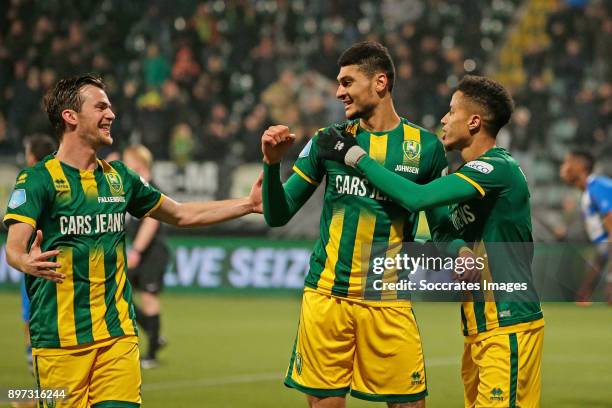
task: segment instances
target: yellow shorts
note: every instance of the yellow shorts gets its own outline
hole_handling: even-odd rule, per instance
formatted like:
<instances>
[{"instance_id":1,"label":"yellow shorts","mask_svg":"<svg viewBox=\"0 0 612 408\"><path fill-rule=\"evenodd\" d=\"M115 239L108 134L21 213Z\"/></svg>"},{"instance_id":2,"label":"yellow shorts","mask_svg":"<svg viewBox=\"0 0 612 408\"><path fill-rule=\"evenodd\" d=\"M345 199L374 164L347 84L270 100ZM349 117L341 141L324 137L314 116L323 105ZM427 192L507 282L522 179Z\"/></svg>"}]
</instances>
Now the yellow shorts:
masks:
<instances>
[{"instance_id":1,"label":"yellow shorts","mask_svg":"<svg viewBox=\"0 0 612 408\"><path fill-rule=\"evenodd\" d=\"M39 388L57 388L66 389L68 397L63 400L58 400L53 404L43 403L44 407L55 408L138 408L141 403L141 375L140 371L138 342L136 336L126 336L113 338L87 345L58 349L33 349L35 375Z\"/></svg>"},{"instance_id":2,"label":"yellow shorts","mask_svg":"<svg viewBox=\"0 0 612 408\"><path fill-rule=\"evenodd\" d=\"M374 307L362 302L326 295L307 288L304 292L298 332L284 384L316 397L344 396L350 391L351 395L364 400L394 402L409 402L421 400L427 395L425 368L420 336L411 306L408 302L402 306Z\"/></svg>"},{"instance_id":3,"label":"yellow shorts","mask_svg":"<svg viewBox=\"0 0 612 408\"><path fill-rule=\"evenodd\" d=\"M494 334L479 341L465 341L461 372L464 385L465 408L488 408L507 407L536 408L540 406L541 383L541 365L544 329L543 320L534 322L531 326L536 328L515 332L508 332L508 328L499 328L494 330L505 331L501 334Z\"/></svg>"}]
</instances>

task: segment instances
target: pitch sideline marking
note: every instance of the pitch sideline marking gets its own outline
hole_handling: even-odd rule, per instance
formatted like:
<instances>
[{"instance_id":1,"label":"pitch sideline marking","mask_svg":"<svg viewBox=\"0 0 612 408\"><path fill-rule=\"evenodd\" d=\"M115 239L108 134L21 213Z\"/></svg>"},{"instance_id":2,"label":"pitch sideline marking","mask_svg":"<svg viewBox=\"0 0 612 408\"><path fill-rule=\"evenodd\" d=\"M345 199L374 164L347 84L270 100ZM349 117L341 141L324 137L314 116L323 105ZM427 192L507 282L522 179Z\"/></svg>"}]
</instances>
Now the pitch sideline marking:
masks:
<instances>
[{"instance_id":1,"label":"pitch sideline marking","mask_svg":"<svg viewBox=\"0 0 612 408\"><path fill-rule=\"evenodd\" d=\"M260 373L214 378L205 378L165 382L149 383L142 386L143 391L154 391L180 388L205 387L245 383L250 383L268 381L278 381L283 379L283 374L276 372L269 372L267 373ZM458 357L440 357L427 360L427 367L437 366L458 365L460 362Z\"/></svg>"},{"instance_id":2,"label":"pitch sideline marking","mask_svg":"<svg viewBox=\"0 0 612 408\"><path fill-rule=\"evenodd\" d=\"M146 391L155 391L182 388L203 387L209 387L223 385L272 381L280 381L283 377L282 373L274 372L260 373L230 376L215 378L208 378L190 379L166 382L160 382L144 384L141 388ZM604 363L612 360L599 357L590 359L586 358L573 358L561 355L555 355L551 356L544 356L544 363L562 363L560 364L576 363L581 364ZM456 356L452 357L439 357L426 359L426 363L427 367L438 367L460 365L461 356Z\"/></svg>"}]
</instances>

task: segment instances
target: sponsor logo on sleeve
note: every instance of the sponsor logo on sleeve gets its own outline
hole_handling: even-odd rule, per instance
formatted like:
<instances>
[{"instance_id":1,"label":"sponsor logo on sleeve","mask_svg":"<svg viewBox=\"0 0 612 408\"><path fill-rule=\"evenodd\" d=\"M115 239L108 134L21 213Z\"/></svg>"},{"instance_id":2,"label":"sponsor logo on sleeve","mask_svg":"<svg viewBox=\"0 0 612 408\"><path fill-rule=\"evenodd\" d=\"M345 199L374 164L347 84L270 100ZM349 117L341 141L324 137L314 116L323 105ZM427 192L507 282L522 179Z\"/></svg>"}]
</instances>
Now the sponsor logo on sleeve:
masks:
<instances>
[{"instance_id":1,"label":"sponsor logo on sleeve","mask_svg":"<svg viewBox=\"0 0 612 408\"><path fill-rule=\"evenodd\" d=\"M307 157L309 154L311 149L312 143L312 138L305 146L300 153L298 157L301 158Z\"/></svg>"},{"instance_id":2,"label":"sponsor logo on sleeve","mask_svg":"<svg viewBox=\"0 0 612 408\"><path fill-rule=\"evenodd\" d=\"M14 190L11 196L9 201L8 206L11 209L15 209L20 206L27 202L26 191L23 189L17 189L15 190Z\"/></svg>"},{"instance_id":3,"label":"sponsor logo on sleeve","mask_svg":"<svg viewBox=\"0 0 612 408\"><path fill-rule=\"evenodd\" d=\"M471 168L484 174L488 174L494 170L494 166L489 163L483 161L475 160L476 161L471 161L465 164L465 166Z\"/></svg>"}]
</instances>

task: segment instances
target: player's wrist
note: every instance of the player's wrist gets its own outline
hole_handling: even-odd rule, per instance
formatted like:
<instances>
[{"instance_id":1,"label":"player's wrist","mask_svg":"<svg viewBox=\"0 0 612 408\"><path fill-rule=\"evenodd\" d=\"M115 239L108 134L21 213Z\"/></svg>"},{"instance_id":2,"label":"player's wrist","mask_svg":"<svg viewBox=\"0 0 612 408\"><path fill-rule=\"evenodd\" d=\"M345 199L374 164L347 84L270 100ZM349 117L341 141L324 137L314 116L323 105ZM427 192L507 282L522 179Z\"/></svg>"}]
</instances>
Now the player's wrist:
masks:
<instances>
[{"instance_id":1,"label":"player's wrist","mask_svg":"<svg viewBox=\"0 0 612 408\"><path fill-rule=\"evenodd\" d=\"M346 153L344 158L345 164L351 167L356 167L358 163L366 154L365 150L363 150L359 145L355 145L350 147Z\"/></svg>"},{"instance_id":2,"label":"player's wrist","mask_svg":"<svg viewBox=\"0 0 612 408\"><path fill-rule=\"evenodd\" d=\"M280 164L280 163L282 159L280 158L275 159L271 159L265 156L263 158L263 163L269 166L276 165Z\"/></svg>"},{"instance_id":3,"label":"player's wrist","mask_svg":"<svg viewBox=\"0 0 612 408\"><path fill-rule=\"evenodd\" d=\"M16 269L26 274L30 274L28 264L29 266L30 255L27 253L23 253L25 254L22 254L16 258L16 265L10 265L12 266Z\"/></svg>"}]
</instances>

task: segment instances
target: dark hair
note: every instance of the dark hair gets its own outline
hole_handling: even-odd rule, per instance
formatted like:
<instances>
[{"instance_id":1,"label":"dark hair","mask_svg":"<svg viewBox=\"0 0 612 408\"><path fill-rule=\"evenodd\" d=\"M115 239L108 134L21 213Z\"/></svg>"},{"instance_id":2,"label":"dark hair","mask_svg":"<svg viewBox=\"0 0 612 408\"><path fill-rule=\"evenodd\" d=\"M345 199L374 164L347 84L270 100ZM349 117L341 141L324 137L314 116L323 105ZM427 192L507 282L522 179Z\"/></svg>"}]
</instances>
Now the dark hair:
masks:
<instances>
[{"instance_id":1,"label":"dark hair","mask_svg":"<svg viewBox=\"0 0 612 408\"><path fill-rule=\"evenodd\" d=\"M484 128L489 131L492 136L496 136L499 130L508 123L514 109L514 103L512 98L508 91L499 83L489 78L480 76L467 75L463 77L458 86L456 91L460 91L483 109L485 113L482 118Z\"/></svg>"},{"instance_id":2,"label":"dark hair","mask_svg":"<svg viewBox=\"0 0 612 408\"><path fill-rule=\"evenodd\" d=\"M593 154L589 151L584 149L576 148L571 150L570 150L569 154L574 157L578 158L582 161L588 173L592 173L595 163L595 158Z\"/></svg>"},{"instance_id":3,"label":"dark hair","mask_svg":"<svg viewBox=\"0 0 612 408\"><path fill-rule=\"evenodd\" d=\"M57 148L56 142L48 135L40 134L37 134L26 137L24 141L24 145L29 146L30 151L34 157L37 162L42 160L46 156L54 152Z\"/></svg>"},{"instance_id":4,"label":"dark hair","mask_svg":"<svg viewBox=\"0 0 612 408\"><path fill-rule=\"evenodd\" d=\"M395 75L395 69L393 61L389 53L388 49L378 42L370 41L363 41L355 44L343 52L337 62L339 67L352 65L356 65L365 73L370 77L378 72L382 72L387 76L388 82L388 88L391 93L393 88Z\"/></svg>"},{"instance_id":5,"label":"dark hair","mask_svg":"<svg viewBox=\"0 0 612 408\"><path fill-rule=\"evenodd\" d=\"M60 140L65 130L65 123L62 117L62 110L69 109L80 112L83 102L80 91L84 86L91 85L99 88L105 91L105 85L100 77L90 74L73 77L59 80L46 94L43 100L43 107L47 114L57 139Z\"/></svg>"}]
</instances>

